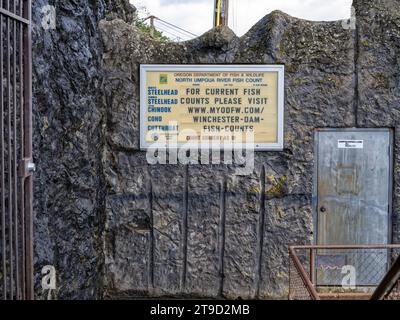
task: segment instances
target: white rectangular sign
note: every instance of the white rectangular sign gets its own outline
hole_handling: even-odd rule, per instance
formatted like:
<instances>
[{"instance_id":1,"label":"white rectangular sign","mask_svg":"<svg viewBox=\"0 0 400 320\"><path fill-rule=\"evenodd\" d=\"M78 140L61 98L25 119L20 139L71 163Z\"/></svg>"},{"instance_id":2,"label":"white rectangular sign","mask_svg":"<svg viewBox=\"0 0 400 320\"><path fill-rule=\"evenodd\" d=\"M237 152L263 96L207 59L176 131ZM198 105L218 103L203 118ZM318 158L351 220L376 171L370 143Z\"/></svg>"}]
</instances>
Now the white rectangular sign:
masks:
<instances>
[{"instance_id":1,"label":"white rectangular sign","mask_svg":"<svg viewBox=\"0 0 400 320\"><path fill-rule=\"evenodd\" d=\"M339 140L338 143L338 148L341 149L363 149L364 145L363 146L364 141L362 140Z\"/></svg>"},{"instance_id":2,"label":"white rectangular sign","mask_svg":"<svg viewBox=\"0 0 400 320\"><path fill-rule=\"evenodd\" d=\"M140 145L142 150L151 149L157 149L163 146L172 148L191 145L200 149L222 149L222 145L229 144L234 148L251 148L258 151L269 150L283 150L284 102L284 65L141 65L140 118Z\"/></svg>"}]
</instances>

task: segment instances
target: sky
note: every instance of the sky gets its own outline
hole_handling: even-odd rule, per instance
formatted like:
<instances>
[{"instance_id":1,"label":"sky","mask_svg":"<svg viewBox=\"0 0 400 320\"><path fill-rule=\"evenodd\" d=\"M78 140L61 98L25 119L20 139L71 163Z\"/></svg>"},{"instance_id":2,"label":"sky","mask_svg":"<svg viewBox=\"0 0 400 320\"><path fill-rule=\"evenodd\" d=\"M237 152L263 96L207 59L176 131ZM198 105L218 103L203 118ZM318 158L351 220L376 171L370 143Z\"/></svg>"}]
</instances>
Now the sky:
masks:
<instances>
[{"instance_id":1,"label":"sky","mask_svg":"<svg viewBox=\"0 0 400 320\"><path fill-rule=\"evenodd\" d=\"M243 0L230 0L230 21L229 26L239 37L245 33L258 21L267 14L274 10L280 10L295 17L317 21L327 21L345 19L350 18L352 0ZM197 35L200 35L212 28L213 20L213 8L214 0L130 0L139 10L139 16L144 17L150 14L180 27ZM183 40L186 40L185 35L176 31L173 31L160 23L156 23L156 27L162 28L172 33L167 35L171 37L180 35Z\"/></svg>"}]
</instances>

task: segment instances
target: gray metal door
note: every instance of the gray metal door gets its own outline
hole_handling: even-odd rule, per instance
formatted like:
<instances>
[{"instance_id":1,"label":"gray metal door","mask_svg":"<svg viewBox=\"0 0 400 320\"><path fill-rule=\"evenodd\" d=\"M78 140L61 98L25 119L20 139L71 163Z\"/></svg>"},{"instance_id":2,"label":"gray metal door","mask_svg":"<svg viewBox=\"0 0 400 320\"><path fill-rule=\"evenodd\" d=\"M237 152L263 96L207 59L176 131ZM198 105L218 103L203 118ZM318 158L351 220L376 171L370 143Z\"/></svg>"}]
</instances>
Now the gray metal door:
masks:
<instances>
[{"instance_id":1,"label":"gray metal door","mask_svg":"<svg viewBox=\"0 0 400 320\"><path fill-rule=\"evenodd\" d=\"M390 225L392 174L392 133L390 129L332 129L316 131L316 166L315 189L316 193L315 214L317 245L366 245L387 244L390 240ZM337 267L337 274L342 265L355 265L358 273L358 282L367 285L374 285L385 272L387 260L385 252L378 252L374 255L364 256L360 253L351 257L343 251L329 257L321 258L317 265L317 269L325 267L331 271ZM328 282L326 275L319 280ZM376 273L375 270L383 270Z\"/></svg>"}]
</instances>

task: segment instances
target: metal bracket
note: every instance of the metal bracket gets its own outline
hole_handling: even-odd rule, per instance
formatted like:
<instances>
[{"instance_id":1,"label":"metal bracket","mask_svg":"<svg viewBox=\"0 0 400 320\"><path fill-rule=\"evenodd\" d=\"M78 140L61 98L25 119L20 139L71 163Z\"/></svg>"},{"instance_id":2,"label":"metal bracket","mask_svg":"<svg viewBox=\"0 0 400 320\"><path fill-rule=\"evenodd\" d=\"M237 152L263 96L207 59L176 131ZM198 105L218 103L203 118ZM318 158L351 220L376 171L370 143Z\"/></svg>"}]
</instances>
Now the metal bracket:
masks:
<instances>
[{"instance_id":1,"label":"metal bracket","mask_svg":"<svg viewBox=\"0 0 400 320\"><path fill-rule=\"evenodd\" d=\"M25 158L21 160L19 164L19 170L18 168L19 174L19 176L22 178L26 178L32 175L36 170L36 166L33 162L31 158Z\"/></svg>"}]
</instances>

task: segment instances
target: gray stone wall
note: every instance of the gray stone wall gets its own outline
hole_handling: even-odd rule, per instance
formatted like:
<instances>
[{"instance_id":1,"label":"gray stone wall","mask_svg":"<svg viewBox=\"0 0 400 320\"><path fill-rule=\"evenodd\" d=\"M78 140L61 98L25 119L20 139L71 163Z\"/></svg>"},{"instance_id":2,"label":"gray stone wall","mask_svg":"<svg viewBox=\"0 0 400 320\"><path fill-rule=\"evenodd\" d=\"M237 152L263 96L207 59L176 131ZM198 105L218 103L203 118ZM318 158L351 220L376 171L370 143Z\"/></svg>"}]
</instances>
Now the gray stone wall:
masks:
<instances>
[{"instance_id":1,"label":"gray stone wall","mask_svg":"<svg viewBox=\"0 0 400 320\"><path fill-rule=\"evenodd\" d=\"M400 0L383 1L356 1L356 7L358 19L357 30L357 40L358 50L356 56L357 74L357 95L356 102L357 125L363 127L389 127L394 129L395 134L393 207L393 242L400 243L400 112Z\"/></svg>"},{"instance_id":2,"label":"gray stone wall","mask_svg":"<svg viewBox=\"0 0 400 320\"><path fill-rule=\"evenodd\" d=\"M58 289L54 296L61 298L95 298L101 296L102 288L103 243L102 232L104 228L105 197L104 178L101 160L101 151L104 145L102 129L105 111L101 91L102 77L101 68L102 44L98 26L99 22L107 16L117 17L130 21L135 9L126 10L128 1L104 1L90 0L78 1L34 0L33 5L33 65L34 155L38 170L35 176L34 190L35 194L35 215L34 232L36 292L39 298L43 294L40 287L41 268L46 264L54 265L58 273ZM43 8L49 5L54 6L56 14L56 29L45 29L42 24L44 16Z\"/></svg>"},{"instance_id":3,"label":"gray stone wall","mask_svg":"<svg viewBox=\"0 0 400 320\"><path fill-rule=\"evenodd\" d=\"M313 131L319 127L346 127L355 125L354 105L355 85L354 50L354 32L343 30L341 22L315 23L298 20L279 12L274 12L260 21L240 40L226 27L212 31L188 43L175 45L160 43L138 33L136 29L120 20L102 21L100 25L104 44L103 66L105 77L104 81L107 116L105 135L107 141L104 157L105 178L108 187L106 211L107 221L105 233L106 253L105 275L110 294L117 293L135 294L136 290L158 295L187 295L254 298L283 297L287 292L287 245L309 243L312 239L311 201L313 165ZM256 154L256 168L250 176L236 176L234 168L227 166L147 166L144 152L138 151L139 135L139 65L149 63L252 63L256 64L281 63L286 64L285 148L283 152L262 152ZM149 222L147 229L136 222L137 217ZM224 208L220 206L222 196L227 200ZM226 245L222 251L222 240Z\"/></svg>"},{"instance_id":4,"label":"gray stone wall","mask_svg":"<svg viewBox=\"0 0 400 320\"><path fill-rule=\"evenodd\" d=\"M357 13L357 30L344 29L341 22L310 22L294 18L280 12L274 12L261 19L245 36L238 38L228 28L219 28L189 42L177 44L156 41L133 26L134 13L125 2L88 1L56 3L58 15L56 31L44 31L39 25L35 29L34 75L35 141L36 159L39 169L36 179L36 200L35 243L37 272L45 264L54 264L58 271L58 298L84 298L150 296L254 298L278 298L287 295L287 245L311 243L313 236L312 212L313 136L315 128L334 127L397 127L400 107L400 69L399 50L400 16L398 0L354 1ZM285 148L283 152L260 152L256 154L256 167L250 176L237 176L233 166L172 165L148 166L144 152L139 151L139 66L146 63L190 64L217 63L285 64ZM393 239L399 241L399 155L396 143L395 189ZM48 1L36 1L36 9Z\"/></svg>"}]
</instances>

